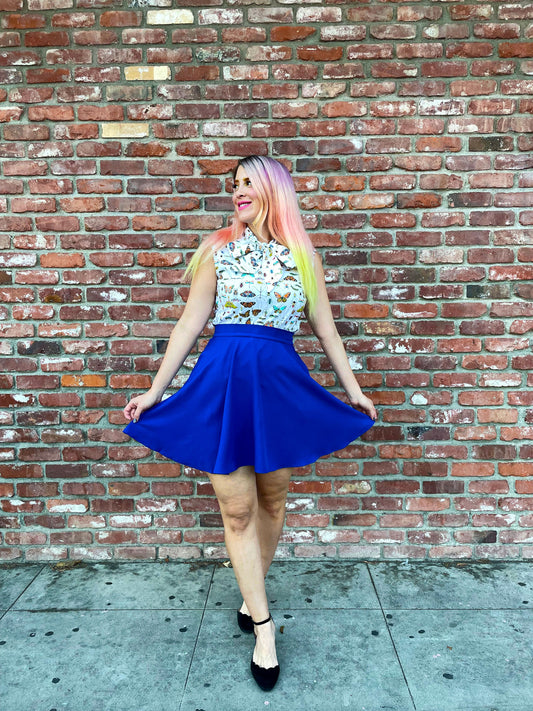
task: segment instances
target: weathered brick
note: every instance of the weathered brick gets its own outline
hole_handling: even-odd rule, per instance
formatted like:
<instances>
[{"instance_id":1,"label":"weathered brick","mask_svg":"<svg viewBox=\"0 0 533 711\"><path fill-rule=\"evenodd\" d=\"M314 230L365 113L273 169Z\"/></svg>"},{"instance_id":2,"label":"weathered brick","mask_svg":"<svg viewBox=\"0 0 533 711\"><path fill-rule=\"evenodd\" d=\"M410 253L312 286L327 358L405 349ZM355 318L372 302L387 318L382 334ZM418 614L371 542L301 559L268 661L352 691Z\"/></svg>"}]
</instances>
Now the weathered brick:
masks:
<instances>
[{"instance_id":1,"label":"weathered brick","mask_svg":"<svg viewBox=\"0 0 533 711\"><path fill-rule=\"evenodd\" d=\"M389 23L382 25L373 25L369 30L372 37L379 39L402 40L415 38L416 34L416 28L412 26L408 25L394 24Z\"/></svg>"},{"instance_id":2,"label":"weathered brick","mask_svg":"<svg viewBox=\"0 0 533 711\"><path fill-rule=\"evenodd\" d=\"M435 77L446 77L467 76L467 66L465 62L438 61L422 63L420 70L422 76Z\"/></svg>"},{"instance_id":3,"label":"weathered brick","mask_svg":"<svg viewBox=\"0 0 533 711\"><path fill-rule=\"evenodd\" d=\"M25 45L28 47L38 47L49 46L53 47L64 46L68 46L70 42L68 34L62 31L48 32L45 31L41 32L36 31L34 32L27 32L25 35Z\"/></svg>"},{"instance_id":4,"label":"weathered brick","mask_svg":"<svg viewBox=\"0 0 533 711\"><path fill-rule=\"evenodd\" d=\"M494 93L497 87L497 84L495 80L483 80L480 79L476 80L466 80L452 81L450 87L452 96L459 96L482 95Z\"/></svg>"},{"instance_id":5,"label":"weathered brick","mask_svg":"<svg viewBox=\"0 0 533 711\"><path fill-rule=\"evenodd\" d=\"M459 42L448 44L446 48L446 58L463 57L487 57L493 55L493 47L491 43L487 42Z\"/></svg>"},{"instance_id":6,"label":"weathered brick","mask_svg":"<svg viewBox=\"0 0 533 711\"><path fill-rule=\"evenodd\" d=\"M347 59L391 59L393 56L393 45L381 43L379 44L366 44L350 46L347 49Z\"/></svg>"},{"instance_id":7,"label":"weathered brick","mask_svg":"<svg viewBox=\"0 0 533 711\"><path fill-rule=\"evenodd\" d=\"M499 56L504 58L511 57L533 57L533 42L501 42L498 46L498 52Z\"/></svg>"},{"instance_id":8,"label":"weathered brick","mask_svg":"<svg viewBox=\"0 0 533 711\"><path fill-rule=\"evenodd\" d=\"M443 47L441 43L407 43L397 45L396 50L396 54L400 59L423 58L436 58L443 55Z\"/></svg>"},{"instance_id":9,"label":"weathered brick","mask_svg":"<svg viewBox=\"0 0 533 711\"><path fill-rule=\"evenodd\" d=\"M397 61L393 61L389 62L374 62L371 69L372 76L378 78L401 78L416 77L418 74L418 67L405 63Z\"/></svg>"},{"instance_id":10,"label":"weathered brick","mask_svg":"<svg viewBox=\"0 0 533 711\"><path fill-rule=\"evenodd\" d=\"M57 13L52 16L52 27L90 27L95 25L96 21L96 17L95 13L85 12L73 12L69 13Z\"/></svg>"},{"instance_id":11,"label":"weathered brick","mask_svg":"<svg viewBox=\"0 0 533 711\"><path fill-rule=\"evenodd\" d=\"M74 43L83 46L104 45L118 43L118 36L116 32L109 30L82 30L73 33L73 37Z\"/></svg>"}]
</instances>

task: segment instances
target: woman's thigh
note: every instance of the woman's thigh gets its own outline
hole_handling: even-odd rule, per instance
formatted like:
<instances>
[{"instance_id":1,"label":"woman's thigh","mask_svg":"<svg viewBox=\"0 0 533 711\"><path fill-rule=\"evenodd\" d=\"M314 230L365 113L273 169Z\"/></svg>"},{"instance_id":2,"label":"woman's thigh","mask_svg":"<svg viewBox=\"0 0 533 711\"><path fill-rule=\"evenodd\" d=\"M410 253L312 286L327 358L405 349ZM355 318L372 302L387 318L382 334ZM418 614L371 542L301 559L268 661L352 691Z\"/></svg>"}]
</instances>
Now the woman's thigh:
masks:
<instances>
[{"instance_id":1,"label":"woman's thigh","mask_svg":"<svg viewBox=\"0 0 533 711\"><path fill-rule=\"evenodd\" d=\"M209 478L214 490L221 508L222 514L237 515L241 515L256 509L257 505L257 494L256 481L252 467L244 466L227 475L215 474L208 474Z\"/></svg>"},{"instance_id":2,"label":"woman's thigh","mask_svg":"<svg viewBox=\"0 0 533 711\"><path fill-rule=\"evenodd\" d=\"M284 507L293 468L284 468L267 473L255 475L257 490L257 494L260 504L267 508L271 506L282 505Z\"/></svg>"}]
</instances>

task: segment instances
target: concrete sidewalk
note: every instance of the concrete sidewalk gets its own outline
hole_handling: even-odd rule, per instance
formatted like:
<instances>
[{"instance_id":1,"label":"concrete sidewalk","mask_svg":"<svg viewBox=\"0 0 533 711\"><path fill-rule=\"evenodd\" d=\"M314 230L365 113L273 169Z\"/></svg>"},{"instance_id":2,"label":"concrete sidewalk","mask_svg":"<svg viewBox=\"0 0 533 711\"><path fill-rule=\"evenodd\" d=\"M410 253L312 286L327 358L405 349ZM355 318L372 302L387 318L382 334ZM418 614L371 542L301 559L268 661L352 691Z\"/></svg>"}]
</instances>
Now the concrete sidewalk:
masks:
<instances>
[{"instance_id":1,"label":"concrete sidewalk","mask_svg":"<svg viewBox=\"0 0 533 711\"><path fill-rule=\"evenodd\" d=\"M266 583L276 625L281 676L273 692L263 693L248 672L254 637L240 633L235 617L240 598L232 570L217 562L198 563L154 562L118 563L81 563L73 568L57 569L54 564L7 564L0 567L0 710L5 711L301 711L533 711L533 566L528 562L456 563L274 561Z\"/></svg>"}]
</instances>

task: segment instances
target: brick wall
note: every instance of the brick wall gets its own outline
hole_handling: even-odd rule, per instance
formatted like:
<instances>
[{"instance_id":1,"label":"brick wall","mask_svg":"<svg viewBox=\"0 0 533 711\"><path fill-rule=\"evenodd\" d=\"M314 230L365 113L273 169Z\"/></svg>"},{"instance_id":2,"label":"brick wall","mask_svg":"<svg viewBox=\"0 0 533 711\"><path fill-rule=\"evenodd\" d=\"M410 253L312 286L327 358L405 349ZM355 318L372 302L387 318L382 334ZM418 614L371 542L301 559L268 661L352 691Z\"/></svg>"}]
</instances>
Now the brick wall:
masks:
<instances>
[{"instance_id":1,"label":"brick wall","mask_svg":"<svg viewBox=\"0 0 533 711\"><path fill-rule=\"evenodd\" d=\"M175 10L170 0L0 0L0 331L1 335L0 556L3 560L186 558L223 556L223 535L215 499L204 475L155 456L122 434L122 409L131 394L147 389L188 290L181 282L184 265L203 235L222 225L230 209L228 178L238 157L254 152L278 157L292 169L309 234L324 258L335 317L360 383L379 406L380 420L358 443L297 472L291 485L288 517L280 554L287 557L420 558L529 558L533 550L533 403L530 342L533 325L533 81L533 4L525 2L300 2L288 0L197 1ZM295 340L314 377L337 393L336 380L307 325ZM176 386L185 379L195 354L177 376Z\"/></svg>"}]
</instances>

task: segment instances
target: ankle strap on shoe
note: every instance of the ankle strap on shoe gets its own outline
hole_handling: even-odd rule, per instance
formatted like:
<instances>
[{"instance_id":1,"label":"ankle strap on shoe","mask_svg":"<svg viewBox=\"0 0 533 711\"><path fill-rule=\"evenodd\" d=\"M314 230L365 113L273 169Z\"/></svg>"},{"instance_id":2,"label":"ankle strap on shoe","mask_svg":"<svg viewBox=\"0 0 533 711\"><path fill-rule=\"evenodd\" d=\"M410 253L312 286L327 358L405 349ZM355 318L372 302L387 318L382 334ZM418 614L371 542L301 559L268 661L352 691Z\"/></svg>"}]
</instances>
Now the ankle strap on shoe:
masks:
<instances>
[{"instance_id":1,"label":"ankle strap on shoe","mask_svg":"<svg viewBox=\"0 0 533 711\"><path fill-rule=\"evenodd\" d=\"M254 625L259 626L268 623L272 618L271 614L267 619L266 619L260 622L253 622Z\"/></svg>"}]
</instances>

